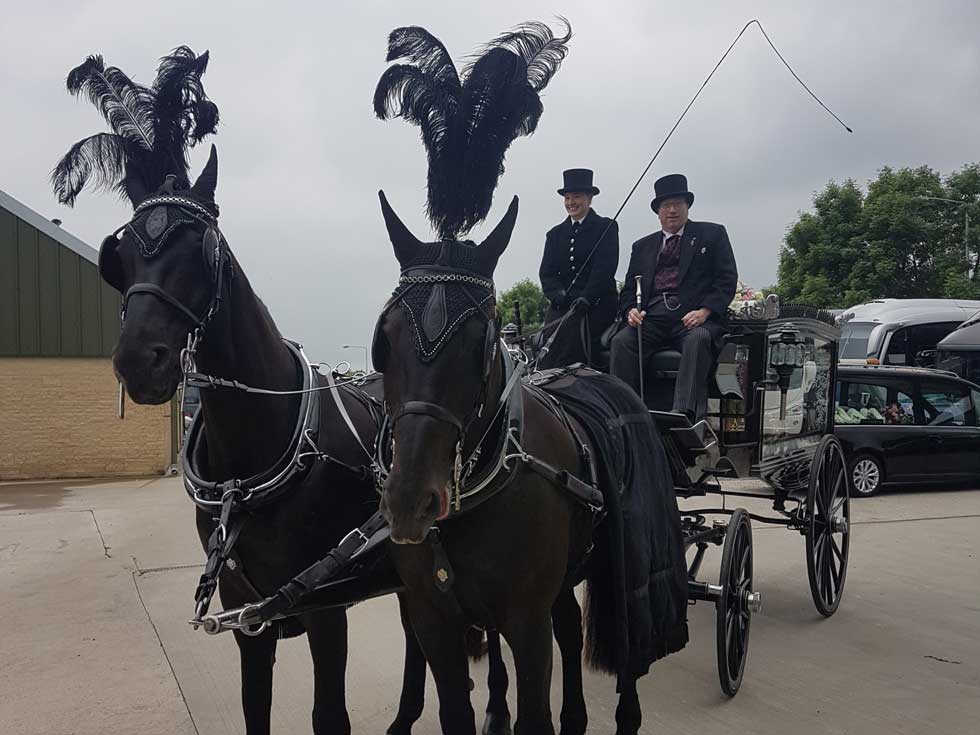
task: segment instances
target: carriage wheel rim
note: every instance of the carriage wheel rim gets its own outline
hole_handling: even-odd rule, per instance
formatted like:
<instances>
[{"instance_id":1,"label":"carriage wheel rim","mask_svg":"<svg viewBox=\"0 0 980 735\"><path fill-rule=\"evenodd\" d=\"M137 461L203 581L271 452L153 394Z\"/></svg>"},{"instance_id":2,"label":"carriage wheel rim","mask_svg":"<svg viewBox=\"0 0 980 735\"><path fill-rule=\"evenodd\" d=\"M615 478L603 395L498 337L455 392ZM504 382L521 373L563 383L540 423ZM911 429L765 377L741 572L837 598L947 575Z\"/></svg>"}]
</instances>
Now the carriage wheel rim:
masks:
<instances>
[{"instance_id":1,"label":"carriage wheel rim","mask_svg":"<svg viewBox=\"0 0 980 735\"><path fill-rule=\"evenodd\" d=\"M880 481L880 472L876 462L867 458L858 461L854 466L852 473L852 481L855 488L860 494L870 494L876 490Z\"/></svg>"},{"instance_id":2,"label":"carriage wheel rim","mask_svg":"<svg viewBox=\"0 0 980 735\"><path fill-rule=\"evenodd\" d=\"M839 604L845 580L849 545L849 500L847 492L846 467L840 446L835 441L829 441L818 456L813 481L812 504L808 509L809 525L807 539L808 565L812 593L819 612L826 616L833 614Z\"/></svg>"},{"instance_id":3,"label":"carriage wheel rim","mask_svg":"<svg viewBox=\"0 0 980 735\"><path fill-rule=\"evenodd\" d=\"M747 515L739 515L737 523L732 524L734 534L727 554L723 553L723 564L727 559L728 567L723 569L720 583L724 585L718 624L719 628L718 652L719 660L719 672L722 677L722 690L731 697L739 690L744 671L748 648L751 618L748 600L752 590L752 565L751 526Z\"/></svg>"}]
</instances>

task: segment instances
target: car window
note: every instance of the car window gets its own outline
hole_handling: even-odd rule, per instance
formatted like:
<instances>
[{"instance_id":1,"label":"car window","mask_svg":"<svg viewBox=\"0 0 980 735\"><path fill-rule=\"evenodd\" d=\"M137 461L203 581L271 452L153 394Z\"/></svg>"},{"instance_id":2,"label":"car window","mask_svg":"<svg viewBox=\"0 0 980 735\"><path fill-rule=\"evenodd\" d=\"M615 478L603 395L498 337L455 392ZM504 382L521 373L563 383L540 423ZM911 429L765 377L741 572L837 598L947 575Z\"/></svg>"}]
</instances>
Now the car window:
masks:
<instances>
[{"instance_id":1,"label":"car window","mask_svg":"<svg viewBox=\"0 0 980 735\"><path fill-rule=\"evenodd\" d=\"M895 331L891 336L884 359L884 364L901 365L908 364L909 350L909 328L904 328Z\"/></svg>"},{"instance_id":2,"label":"car window","mask_svg":"<svg viewBox=\"0 0 980 735\"><path fill-rule=\"evenodd\" d=\"M918 422L923 425L936 426L976 426L976 418L969 392L965 386L952 382L926 381L921 384L921 394L923 411Z\"/></svg>"},{"instance_id":3,"label":"car window","mask_svg":"<svg viewBox=\"0 0 980 735\"><path fill-rule=\"evenodd\" d=\"M848 322L843 325L840 338L839 359L865 359L868 355L868 348L869 340L872 330L878 325L874 323L862 322Z\"/></svg>"},{"instance_id":4,"label":"car window","mask_svg":"<svg viewBox=\"0 0 980 735\"><path fill-rule=\"evenodd\" d=\"M924 366L934 363L934 355L929 354L936 349L937 344L959 325L955 322L939 322L935 323L917 325L910 328L908 354L912 356L915 363ZM928 353L921 357L919 353Z\"/></svg>"},{"instance_id":5,"label":"car window","mask_svg":"<svg viewBox=\"0 0 980 735\"><path fill-rule=\"evenodd\" d=\"M884 381L877 383L866 381L845 380L839 381L838 402L835 412L835 421L838 425L857 424L910 425L915 424L915 409L911 384L904 381Z\"/></svg>"}]
</instances>

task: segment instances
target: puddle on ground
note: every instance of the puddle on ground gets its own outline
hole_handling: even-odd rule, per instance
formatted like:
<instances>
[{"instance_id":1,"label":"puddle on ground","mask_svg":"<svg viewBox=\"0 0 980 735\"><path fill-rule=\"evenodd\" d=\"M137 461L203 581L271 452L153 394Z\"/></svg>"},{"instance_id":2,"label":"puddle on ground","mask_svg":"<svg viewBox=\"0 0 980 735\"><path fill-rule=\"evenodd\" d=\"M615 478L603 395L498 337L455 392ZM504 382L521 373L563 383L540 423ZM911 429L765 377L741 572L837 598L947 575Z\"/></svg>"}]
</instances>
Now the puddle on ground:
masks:
<instances>
[{"instance_id":1,"label":"puddle on ground","mask_svg":"<svg viewBox=\"0 0 980 735\"><path fill-rule=\"evenodd\" d=\"M57 508L63 505L66 498L72 494L74 489L93 485L104 484L104 480L57 480L48 482L17 482L6 484L0 484L0 511L33 511Z\"/></svg>"}]
</instances>

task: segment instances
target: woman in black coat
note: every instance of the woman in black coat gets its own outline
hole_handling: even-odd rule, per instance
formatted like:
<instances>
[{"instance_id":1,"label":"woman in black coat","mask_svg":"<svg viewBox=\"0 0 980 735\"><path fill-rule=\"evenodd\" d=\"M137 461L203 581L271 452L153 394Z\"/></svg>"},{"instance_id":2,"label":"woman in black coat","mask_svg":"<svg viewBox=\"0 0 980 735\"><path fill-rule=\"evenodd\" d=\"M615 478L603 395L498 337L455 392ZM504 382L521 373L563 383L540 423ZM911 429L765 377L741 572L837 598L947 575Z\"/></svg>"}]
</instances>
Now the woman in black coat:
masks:
<instances>
[{"instance_id":1,"label":"woman in black coat","mask_svg":"<svg viewBox=\"0 0 980 735\"><path fill-rule=\"evenodd\" d=\"M600 335L616 319L618 298L615 276L619 255L618 224L614 221L599 215L591 208L592 198L600 192L593 184L593 172L588 169L571 169L564 172L564 186L557 192L563 196L568 218L548 231L539 275L543 292L550 305L545 318L546 324L557 322L570 310L578 311L566 321L547 356L538 365L543 368L582 362L591 363L597 354ZM550 337L554 324L546 333L545 338Z\"/></svg>"}]
</instances>

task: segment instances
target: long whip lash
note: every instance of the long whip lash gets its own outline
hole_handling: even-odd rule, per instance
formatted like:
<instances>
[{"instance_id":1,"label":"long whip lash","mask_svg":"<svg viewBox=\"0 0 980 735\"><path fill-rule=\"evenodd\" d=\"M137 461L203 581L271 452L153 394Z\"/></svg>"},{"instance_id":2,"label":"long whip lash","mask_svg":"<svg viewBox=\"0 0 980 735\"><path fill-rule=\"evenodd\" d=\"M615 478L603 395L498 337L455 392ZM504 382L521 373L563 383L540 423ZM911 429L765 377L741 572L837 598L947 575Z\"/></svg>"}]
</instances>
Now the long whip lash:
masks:
<instances>
[{"instance_id":1,"label":"long whip lash","mask_svg":"<svg viewBox=\"0 0 980 735\"><path fill-rule=\"evenodd\" d=\"M609 224L605 228L570 284L569 289L573 286L581 275L597 248L620 215L674 133L704 89L738 42L751 25L756 25L775 54L792 75L814 100L849 133L853 133L852 129L848 126L815 95L792 68L773 43L758 19L754 19L746 23L703 82L672 127L631 189Z\"/></svg>"}]
</instances>

